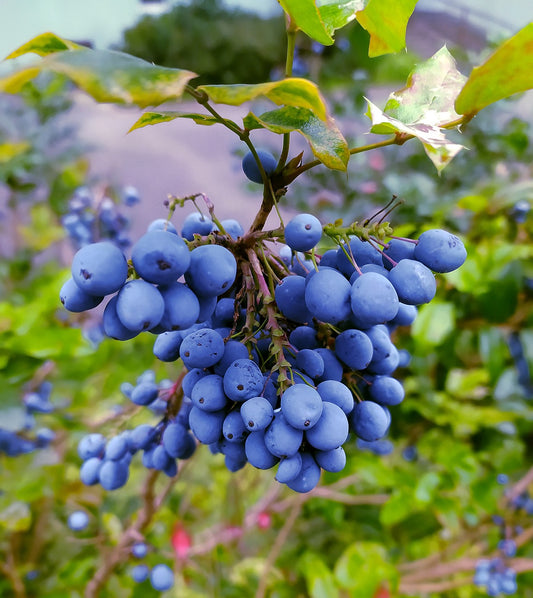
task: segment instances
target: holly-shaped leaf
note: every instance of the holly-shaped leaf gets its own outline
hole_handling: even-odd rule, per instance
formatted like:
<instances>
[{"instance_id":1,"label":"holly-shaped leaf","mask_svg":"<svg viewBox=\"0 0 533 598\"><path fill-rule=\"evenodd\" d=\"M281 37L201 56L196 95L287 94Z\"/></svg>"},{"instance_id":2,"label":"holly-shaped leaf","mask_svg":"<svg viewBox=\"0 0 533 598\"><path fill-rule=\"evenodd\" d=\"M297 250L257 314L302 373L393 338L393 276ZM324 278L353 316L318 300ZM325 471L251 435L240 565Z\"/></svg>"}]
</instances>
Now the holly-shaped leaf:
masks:
<instances>
[{"instance_id":1,"label":"holly-shaped leaf","mask_svg":"<svg viewBox=\"0 0 533 598\"><path fill-rule=\"evenodd\" d=\"M60 45L62 41L68 46L69 42L47 33L47 39L40 36L24 45L13 53L16 57L28 52L46 54L40 62L24 67L5 77L0 79L0 92L17 93L28 82L45 70L63 74L99 102L108 102L124 104L133 104L141 107L156 106L168 100L174 100L181 97L188 82L196 75L190 71L157 66L133 56L116 51L94 50L86 48L66 49ZM49 52L50 48L56 47L58 51Z\"/></svg>"},{"instance_id":2,"label":"holly-shaped leaf","mask_svg":"<svg viewBox=\"0 0 533 598\"><path fill-rule=\"evenodd\" d=\"M464 146L449 142L442 127L448 126L459 118L454 108L454 102L466 78L457 70L454 59L445 47L428 60L420 64L412 71L404 88L391 94L383 111L369 101L367 114L372 120L371 132L379 134L394 134L408 138L415 137L421 141L427 154L440 172Z\"/></svg>"},{"instance_id":3,"label":"holly-shaped leaf","mask_svg":"<svg viewBox=\"0 0 533 598\"><path fill-rule=\"evenodd\" d=\"M320 120L327 120L326 106L317 86L312 82L302 78L287 78L282 80L252 85L241 84L229 85L207 85L199 86L197 90L206 94L212 102L231 105L239 105L263 96L278 105L287 105L310 109Z\"/></svg>"},{"instance_id":4,"label":"holly-shaped leaf","mask_svg":"<svg viewBox=\"0 0 533 598\"><path fill-rule=\"evenodd\" d=\"M374 57L389 53L400 52L405 46L405 38L407 25L418 0L369 0L364 9L357 12L356 19L370 35L369 56Z\"/></svg>"},{"instance_id":5,"label":"holly-shaped leaf","mask_svg":"<svg viewBox=\"0 0 533 598\"><path fill-rule=\"evenodd\" d=\"M473 69L467 81L456 100L455 109L459 114L474 115L485 107L499 100L533 88L533 23L530 23L498 48L482 65Z\"/></svg>"},{"instance_id":6,"label":"holly-shaped leaf","mask_svg":"<svg viewBox=\"0 0 533 598\"><path fill-rule=\"evenodd\" d=\"M443 47L426 61L422 62L409 74L406 86L402 89L394 92L390 95L384 110L387 114L406 123L411 123L421 121L439 126L455 120L459 117L454 108L455 99L466 81L466 77L457 70L455 60L446 47Z\"/></svg>"},{"instance_id":7,"label":"holly-shaped leaf","mask_svg":"<svg viewBox=\"0 0 533 598\"><path fill-rule=\"evenodd\" d=\"M437 126L421 122L410 124L406 124L397 119L390 117L367 99L368 105L367 115L372 121L371 132L381 134L396 134L400 138L408 139L414 137L419 139L422 143L427 154L439 172L452 160L463 147L462 145L452 143L446 137L442 129Z\"/></svg>"},{"instance_id":8,"label":"holly-shaped leaf","mask_svg":"<svg viewBox=\"0 0 533 598\"><path fill-rule=\"evenodd\" d=\"M250 113L244 120L244 124L247 129L264 128L278 134L282 134L297 131L307 139L314 154L323 164L332 169L345 171L350 156L348 144L331 118L325 121L316 117L312 111L306 108L288 107L283 108L265 113L259 116Z\"/></svg>"},{"instance_id":9,"label":"holly-shaped leaf","mask_svg":"<svg viewBox=\"0 0 533 598\"><path fill-rule=\"evenodd\" d=\"M292 26L296 26L313 39L324 45L330 45L334 43L333 35L335 31L355 19L356 12L364 8L365 0L279 0L280 5L290 18Z\"/></svg>"}]
</instances>

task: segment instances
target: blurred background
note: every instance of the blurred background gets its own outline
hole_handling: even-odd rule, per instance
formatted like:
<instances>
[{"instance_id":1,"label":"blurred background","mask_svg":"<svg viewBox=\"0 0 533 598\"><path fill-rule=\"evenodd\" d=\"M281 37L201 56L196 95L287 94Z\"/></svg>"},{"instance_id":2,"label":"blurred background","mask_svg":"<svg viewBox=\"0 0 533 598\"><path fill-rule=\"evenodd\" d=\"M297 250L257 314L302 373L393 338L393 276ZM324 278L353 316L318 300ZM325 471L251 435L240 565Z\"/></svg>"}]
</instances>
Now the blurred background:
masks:
<instances>
[{"instance_id":1,"label":"blurred background","mask_svg":"<svg viewBox=\"0 0 533 598\"><path fill-rule=\"evenodd\" d=\"M149 563L169 562L176 573L176 586L167 596L251 596L250 587L273 597L391 598L397 596L476 598L487 595L486 587L474 585L474 571L481 558L500 557L518 572L519 596L533 597L533 500L530 495L533 424L533 218L533 172L532 91L484 109L461 133L449 133L466 147L439 176L416 140L351 157L347 174L316 168L297 180L282 201L282 214L310 210L324 221L364 219L396 195L405 202L389 216L397 234L416 238L424 229L442 227L462 236L470 256L460 271L438 277L438 299L421 309L413 327L398 329L394 341L412 357L399 372L408 396L394 411L389 437L373 446L351 443L345 472L325 475L321 489L301 502L272 483L273 473L247 469L232 475L204 446L186 466L155 520L145 531ZM220 218L237 218L248 227L259 205L260 191L241 174L244 146L222 127L199 127L183 120L126 133L139 116L137 109L95 103L60 77L40 76L16 96L0 94L0 596L79 597L97 572L102 555L113 553L127 520L138 513L145 470L134 461L129 485L113 494L79 481L78 441L90 430L110 436L127 425L131 415L119 387L152 369L158 381L176 378L175 366L155 360L149 334L124 344L102 337L101 311L72 315L59 308L58 294L75 250L92 240L110 239L126 251L153 219L167 217L166 196L206 192ZM282 77L285 54L284 21L275 0L167 2L159 1L0 0L0 57L46 30L94 48L122 50L156 64L191 69L200 75L195 83L254 83ZM408 25L406 52L368 59L368 35L355 22L337 32L335 46L325 47L299 35L293 73L318 82L334 117L352 147L372 142L364 97L383 107L390 92L403 87L411 68L446 45L465 76L501 42L533 20L531 1L420 0ZM156 596L146 584L134 584L129 573L136 560L128 556L110 578L102 596ZM263 100L237 108L222 106L220 112L234 120L272 106ZM89 527L78 535L66 526L69 513L81 509L89 516ZM282 147L279 137L258 131L252 139L278 156ZM517 557L502 554L501 539L516 539ZM425 583L423 575L439 564L443 572L437 582ZM171 221L180 229L187 212L178 210ZM393 591L399 577L410 580L399 595ZM309 150L295 138L292 153ZM136 422L150 422L154 414L136 415ZM0 64L0 74L12 68L9 61ZM5 440L17 436L16 449Z\"/></svg>"}]
</instances>

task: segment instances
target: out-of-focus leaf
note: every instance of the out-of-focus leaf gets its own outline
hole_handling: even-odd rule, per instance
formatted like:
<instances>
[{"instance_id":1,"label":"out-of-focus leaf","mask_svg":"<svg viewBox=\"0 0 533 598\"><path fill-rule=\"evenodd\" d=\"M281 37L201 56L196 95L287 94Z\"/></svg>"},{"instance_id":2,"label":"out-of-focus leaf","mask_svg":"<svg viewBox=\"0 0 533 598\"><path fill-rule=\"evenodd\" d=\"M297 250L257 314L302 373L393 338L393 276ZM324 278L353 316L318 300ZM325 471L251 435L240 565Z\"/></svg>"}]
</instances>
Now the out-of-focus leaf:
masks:
<instances>
[{"instance_id":1,"label":"out-of-focus leaf","mask_svg":"<svg viewBox=\"0 0 533 598\"><path fill-rule=\"evenodd\" d=\"M64 228L58 225L53 213L47 204L38 203L32 206L30 210L31 222L28 226L20 226L19 231L26 245L36 251L41 251L49 247L55 242L64 238L65 234Z\"/></svg>"},{"instance_id":2,"label":"out-of-focus leaf","mask_svg":"<svg viewBox=\"0 0 533 598\"><path fill-rule=\"evenodd\" d=\"M30 148L30 143L23 141L17 142L8 142L0 144L0 164L8 162L19 155L23 153Z\"/></svg>"},{"instance_id":3,"label":"out-of-focus leaf","mask_svg":"<svg viewBox=\"0 0 533 598\"><path fill-rule=\"evenodd\" d=\"M460 114L473 115L489 105L499 100L533 88L533 23L530 23L516 34L505 42L481 65L473 69L467 81L456 100L455 109Z\"/></svg>"},{"instance_id":4,"label":"out-of-focus leaf","mask_svg":"<svg viewBox=\"0 0 533 598\"><path fill-rule=\"evenodd\" d=\"M414 490L414 497L418 503L425 504L430 503L435 494L435 493L441 482L440 476L435 472L426 472L419 479Z\"/></svg>"},{"instance_id":5,"label":"out-of-focus leaf","mask_svg":"<svg viewBox=\"0 0 533 598\"><path fill-rule=\"evenodd\" d=\"M320 161L330 168L344 171L350 156L347 142L331 118L325 121L318 119L311 110L305 108L286 107L257 116L251 113L244 120L245 127L250 128L262 127L279 134L297 131L307 139L314 154Z\"/></svg>"},{"instance_id":6,"label":"out-of-focus leaf","mask_svg":"<svg viewBox=\"0 0 533 598\"><path fill-rule=\"evenodd\" d=\"M352 595L361 598L372 598L377 590L384 582L389 581L394 588L398 579L398 573L388 557L383 545L372 542L356 542L349 546L337 561L334 572L337 582L343 587L349 589ZM370 562L373 566L368 566Z\"/></svg>"},{"instance_id":7,"label":"out-of-focus leaf","mask_svg":"<svg viewBox=\"0 0 533 598\"><path fill-rule=\"evenodd\" d=\"M429 304L425 305L420 308L416 319L412 326L412 334L416 341L423 345L435 346L440 344L455 328L455 304L434 300Z\"/></svg>"},{"instance_id":8,"label":"out-of-focus leaf","mask_svg":"<svg viewBox=\"0 0 533 598\"><path fill-rule=\"evenodd\" d=\"M175 100L181 97L188 82L196 75L190 71L179 69L160 67L135 57L120 52L103 50L93 50L84 48L54 53L44 57L40 62L31 65L0 79L0 90L9 93L17 93L25 83L36 77L40 72L49 71L63 74L97 101L136 105L140 107L155 106L169 100Z\"/></svg>"},{"instance_id":9,"label":"out-of-focus leaf","mask_svg":"<svg viewBox=\"0 0 533 598\"><path fill-rule=\"evenodd\" d=\"M337 598L339 595L339 590L336 585L334 576L324 561L317 555L307 551L299 560L298 565L306 580L310 598Z\"/></svg>"},{"instance_id":10,"label":"out-of-focus leaf","mask_svg":"<svg viewBox=\"0 0 533 598\"><path fill-rule=\"evenodd\" d=\"M489 375L486 369L480 368L473 368L469 370L465 370L454 368L449 371L447 376L445 385L446 391L456 398L469 400L480 399L486 397L489 391L488 387Z\"/></svg>"},{"instance_id":11,"label":"out-of-focus leaf","mask_svg":"<svg viewBox=\"0 0 533 598\"><path fill-rule=\"evenodd\" d=\"M199 86L197 89L206 93L210 100L216 103L232 105L239 105L262 96L267 98L276 104L300 107L310 109L320 120L327 120L326 106L317 86L310 81L300 78L287 78L279 81L250 85L243 84L229 85L209 85Z\"/></svg>"},{"instance_id":12,"label":"out-of-focus leaf","mask_svg":"<svg viewBox=\"0 0 533 598\"><path fill-rule=\"evenodd\" d=\"M16 501L11 504L0 512L0 527L10 532L22 532L28 530L31 524L31 512L28 504L21 501Z\"/></svg>"},{"instance_id":13,"label":"out-of-focus leaf","mask_svg":"<svg viewBox=\"0 0 533 598\"><path fill-rule=\"evenodd\" d=\"M380 520L384 526L389 526L393 525L407 518L413 511L412 499L404 490L395 490L389 499L382 508L380 512Z\"/></svg>"},{"instance_id":14,"label":"out-of-focus leaf","mask_svg":"<svg viewBox=\"0 0 533 598\"><path fill-rule=\"evenodd\" d=\"M357 13L356 18L363 28L367 30L371 37L369 49L369 56L374 57L389 53L400 52L405 46L405 37L407 25L418 0L369 0L365 8Z\"/></svg>"},{"instance_id":15,"label":"out-of-focus leaf","mask_svg":"<svg viewBox=\"0 0 533 598\"><path fill-rule=\"evenodd\" d=\"M28 53L33 53L44 56L57 52L69 50L76 50L84 47L69 40L61 38L50 32L48 32L37 36L24 44L9 54L5 59L12 59Z\"/></svg>"},{"instance_id":16,"label":"out-of-focus leaf","mask_svg":"<svg viewBox=\"0 0 533 598\"><path fill-rule=\"evenodd\" d=\"M213 125L219 122L215 117L198 113L190 113L175 111L164 111L160 112L145 112L134 124L130 129L129 132L146 126L158 124L171 121L180 118L192 119L196 124L205 125Z\"/></svg>"}]
</instances>

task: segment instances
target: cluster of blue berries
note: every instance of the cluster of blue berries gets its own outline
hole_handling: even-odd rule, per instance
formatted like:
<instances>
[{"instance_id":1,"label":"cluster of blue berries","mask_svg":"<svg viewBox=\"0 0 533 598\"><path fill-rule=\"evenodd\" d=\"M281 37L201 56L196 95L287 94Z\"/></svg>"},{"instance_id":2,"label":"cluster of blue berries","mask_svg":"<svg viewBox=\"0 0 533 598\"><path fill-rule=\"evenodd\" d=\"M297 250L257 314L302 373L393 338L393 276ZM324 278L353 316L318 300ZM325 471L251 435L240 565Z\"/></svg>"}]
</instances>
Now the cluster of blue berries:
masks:
<instances>
[{"instance_id":1,"label":"cluster of blue berries","mask_svg":"<svg viewBox=\"0 0 533 598\"><path fill-rule=\"evenodd\" d=\"M497 547L499 554L491 559L482 559L477 563L474 576L474 585L484 587L488 596L515 595L517 588L516 571L510 566L509 559L515 557L518 549L514 534L519 534L524 530L521 526L509 521L503 515L494 515L492 519L494 524L498 526L500 535ZM533 499L526 490L515 496L509 496L509 490L507 490L508 506L512 512L522 511L529 515L533 515ZM508 475L500 473L497 477L497 482L502 485L506 485L510 482Z\"/></svg>"},{"instance_id":2,"label":"cluster of blue berries","mask_svg":"<svg viewBox=\"0 0 533 598\"><path fill-rule=\"evenodd\" d=\"M125 483L132 453L142 448L144 465L175 475L177 458L187 458L194 450L194 439L224 455L226 466L234 472L248 464L260 469L276 468L276 480L301 493L314 489L323 471L340 472L346 464L345 444L351 432L363 443L373 443L385 437L391 422L390 409L404 400L404 388L392 373L409 359L394 346L390 333L397 327L413 323L418 305L429 302L437 292L434 272L451 272L467 258L464 246L456 236L442 230L425 231L417 241L393 238L386 244L367 234L367 241L343 234L338 247L316 257L315 249L323 234L322 224L312 214L301 214L293 218L275 239L246 236L238 223L215 224L202 215L187 216L181 236L167 220L155 220L132 248L130 264L120 249L108 241L84 246L73 256L72 276L60 291L61 302L71 311L83 311L99 304L107 294L111 296L104 310L103 325L107 337L127 341L145 330L155 335L153 354L164 362L181 361L187 372L178 388L171 389L163 399L155 381L142 378L124 392L137 405L146 405L164 417L157 426L122 434L106 443L102 436L91 450L81 447L83 481L114 489ZM271 240L283 240L287 246L277 255L266 244ZM275 161L262 163L267 175L274 173ZM256 176L252 162L243 164L250 178Z\"/></svg>"},{"instance_id":3,"label":"cluster of blue berries","mask_svg":"<svg viewBox=\"0 0 533 598\"><path fill-rule=\"evenodd\" d=\"M474 578L474 584L478 586L484 587L488 596L513 595L517 592L516 572L505 565L505 561L501 557L496 557L492 559L483 559L477 562Z\"/></svg>"},{"instance_id":4,"label":"cluster of blue berries","mask_svg":"<svg viewBox=\"0 0 533 598\"><path fill-rule=\"evenodd\" d=\"M16 430L7 429L0 427L0 454L4 453L7 457L15 457L24 454L30 453L38 449L46 448L55 439L55 431L44 427L36 429L36 425L35 414L46 414L50 413L54 410L54 406L50 399L52 388L52 384L47 381L43 381L35 391L26 393L23 397L23 402L25 409L25 415L23 424ZM34 437L29 437L28 432L35 429Z\"/></svg>"},{"instance_id":5,"label":"cluster of blue berries","mask_svg":"<svg viewBox=\"0 0 533 598\"><path fill-rule=\"evenodd\" d=\"M174 584L174 574L168 565L159 563L150 570L149 566L145 564L138 564L131 568L131 576L134 581L138 583L142 583L149 578L151 584L154 589L161 592L171 589ZM131 552L134 557L141 559L147 555L148 551L147 545L143 542L136 542L131 548Z\"/></svg>"},{"instance_id":6,"label":"cluster of blue berries","mask_svg":"<svg viewBox=\"0 0 533 598\"><path fill-rule=\"evenodd\" d=\"M172 382L164 380L157 384L153 370L147 370L137 380L135 385L124 383L120 390L136 405L146 406L155 414L164 416L157 425L141 424L131 430L126 430L107 440L101 433L92 433L83 437L78 444L78 454L83 461L80 471L80 480L87 485L95 485L99 483L105 490L115 490L125 485L129 477L129 469L132 458L139 451L143 452L142 461L145 468L163 471L168 477L174 477L178 472L177 459L187 459L195 452L196 441L188 430L188 408L185 404L173 418L167 411L169 394L172 390Z\"/></svg>"},{"instance_id":7,"label":"cluster of blue berries","mask_svg":"<svg viewBox=\"0 0 533 598\"><path fill-rule=\"evenodd\" d=\"M68 201L68 212L61 219L62 224L74 246L78 248L102 240L107 240L122 248L128 247L131 243L128 233L130 223L129 218L120 211L120 204L107 195L99 198L87 187L79 187L74 193L73 197ZM122 204L129 207L134 205L140 201L139 193L135 187L127 186L120 192L120 199Z\"/></svg>"}]
</instances>

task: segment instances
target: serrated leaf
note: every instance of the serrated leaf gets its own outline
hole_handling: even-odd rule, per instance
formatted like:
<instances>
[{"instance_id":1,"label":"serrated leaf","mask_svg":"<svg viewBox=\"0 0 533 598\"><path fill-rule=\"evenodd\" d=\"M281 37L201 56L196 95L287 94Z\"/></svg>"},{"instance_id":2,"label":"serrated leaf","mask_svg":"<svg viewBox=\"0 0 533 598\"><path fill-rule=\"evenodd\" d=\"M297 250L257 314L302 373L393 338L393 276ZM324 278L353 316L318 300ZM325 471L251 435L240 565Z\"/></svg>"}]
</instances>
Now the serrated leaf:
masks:
<instances>
[{"instance_id":1,"label":"serrated leaf","mask_svg":"<svg viewBox=\"0 0 533 598\"><path fill-rule=\"evenodd\" d=\"M395 53L405 48L405 38L407 25L418 0L370 0L365 8L357 12L356 19L370 35L369 56L374 57L389 53Z\"/></svg>"},{"instance_id":2,"label":"serrated leaf","mask_svg":"<svg viewBox=\"0 0 533 598\"><path fill-rule=\"evenodd\" d=\"M246 128L259 126L276 133L281 134L297 131L307 139L314 154L323 164L332 169L345 171L350 156L347 142L331 118L324 121L317 118L312 111L305 108L286 107L268 112L258 116L251 113L245 119Z\"/></svg>"},{"instance_id":3,"label":"serrated leaf","mask_svg":"<svg viewBox=\"0 0 533 598\"><path fill-rule=\"evenodd\" d=\"M61 38L50 32L48 32L37 36L24 44L14 51L9 54L6 59L12 59L28 53L33 53L44 56L57 52L69 50L76 50L85 47L68 40Z\"/></svg>"},{"instance_id":4,"label":"serrated leaf","mask_svg":"<svg viewBox=\"0 0 533 598\"><path fill-rule=\"evenodd\" d=\"M462 145L453 143L448 140L440 127L422 122L410 124L406 124L394 118L387 115L376 106L367 100L368 104L368 110L366 114L371 119L372 123L371 132L379 134L401 134L415 137L421 141L427 154L439 172L452 160L463 147Z\"/></svg>"},{"instance_id":5,"label":"serrated leaf","mask_svg":"<svg viewBox=\"0 0 533 598\"><path fill-rule=\"evenodd\" d=\"M263 96L278 105L285 105L306 108L312 111L321 120L327 120L327 112L325 103L317 86L310 81L300 78L289 78L278 81L251 85L242 84L228 85L209 85L199 86L196 90L205 92L212 102L231 105L239 105Z\"/></svg>"},{"instance_id":6,"label":"serrated leaf","mask_svg":"<svg viewBox=\"0 0 533 598\"><path fill-rule=\"evenodd\" d=\"M467 78L458 71L455 60L446 47L444 46L429 59L419 64L409 75L406 85L403 89L393 92L389 97L384 110L388 115L406 123L413 123L422 121L425 123L440 126L455 120L459 117L454 108L455 100Z\"/></svg>"},{"instance_id":7,"label":"serrated leaf","mask_svg":"<svg viewBox=\"0 0 533 598\"><path fill-rule=\"evenodd\" d=\"M175 100L181 96L188 81L197 75L190 71L156 66L148 62L121 52L102 50L93 50L85 48L54 53L44 57L40 62L20 70L0 80L0 90L9 93L17 93L26 82L34 78L42 71L51 71L65 75L97 101L136 105L140 107L155 106L169 100Z\"/></svg>"},{"instance_id":8,"label":"serrated leaf","mask_svg":"<svg viewBox=\"0 0 533 598\"><path fill-rule=\"evenodd\" d=\"M456 100L455 109L460 114L473 115L492 103L520 92L533 89L533 23L530 23L500 46L483 64L473 69L467 81Z\"/></svg>"},{"instance_id":9,"label":"serrated leaf","mask_svg":"<svg viewBox=\"0 0 533 598\"><path fill-rule=\"evenodd\" d=\"M168 122L180 118L192 119L197 124L210 126L221 122L214 117L198 113L190 113L175 111L163 111L161 112L145 112L133 125L128 132L147 126Z\"/></svg>"}]
</instances>

